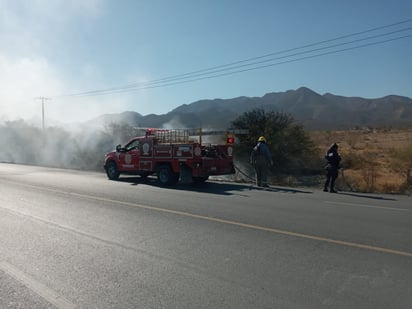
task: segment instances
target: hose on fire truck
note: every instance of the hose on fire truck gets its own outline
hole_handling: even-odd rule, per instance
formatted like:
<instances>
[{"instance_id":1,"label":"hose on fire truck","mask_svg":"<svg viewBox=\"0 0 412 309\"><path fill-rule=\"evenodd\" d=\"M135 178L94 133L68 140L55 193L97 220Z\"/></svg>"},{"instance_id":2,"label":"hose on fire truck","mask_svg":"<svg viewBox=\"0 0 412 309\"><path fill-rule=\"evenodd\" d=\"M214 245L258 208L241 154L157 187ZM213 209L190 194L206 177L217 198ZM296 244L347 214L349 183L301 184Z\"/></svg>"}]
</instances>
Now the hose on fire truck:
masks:
<instances>
[{"instance_id":1,"label":"hose on fire truck","mask_svg":"<svg viewBox=\"0 0 412 309\"><path fill-rule=\"evenodd\" d=\"M236 171L244 176L249 179L253 181L254 182L256 181L254 177L253 178L249 176L249 175L244 172L238 167L234 164L234 167Z\"/></svg>"}]
</instances>

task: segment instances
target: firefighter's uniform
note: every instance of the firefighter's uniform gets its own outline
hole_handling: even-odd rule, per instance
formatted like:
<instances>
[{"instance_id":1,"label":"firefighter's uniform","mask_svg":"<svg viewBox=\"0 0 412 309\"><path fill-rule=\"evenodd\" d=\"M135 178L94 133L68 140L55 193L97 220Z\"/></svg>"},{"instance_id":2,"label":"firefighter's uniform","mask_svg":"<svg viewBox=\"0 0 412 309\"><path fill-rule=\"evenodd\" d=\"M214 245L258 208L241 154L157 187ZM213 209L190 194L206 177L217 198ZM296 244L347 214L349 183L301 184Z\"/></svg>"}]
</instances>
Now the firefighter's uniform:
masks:
<instances>
[{"instance_id":1,"label":"firefighter's uniform","mask_svg":"<svg viewBox=\"0 0 412 309\"><path fill-rule=\"evenodd\" d=\"M256 174L256 186L268 187L267 180L267 172L269 165L273 165L272 156L269 149L266 143L266 140L264 136L260 136L257 144L253 149L251 153L250 159L250 163L254 166Z\"/></svg>"}]
</instances>

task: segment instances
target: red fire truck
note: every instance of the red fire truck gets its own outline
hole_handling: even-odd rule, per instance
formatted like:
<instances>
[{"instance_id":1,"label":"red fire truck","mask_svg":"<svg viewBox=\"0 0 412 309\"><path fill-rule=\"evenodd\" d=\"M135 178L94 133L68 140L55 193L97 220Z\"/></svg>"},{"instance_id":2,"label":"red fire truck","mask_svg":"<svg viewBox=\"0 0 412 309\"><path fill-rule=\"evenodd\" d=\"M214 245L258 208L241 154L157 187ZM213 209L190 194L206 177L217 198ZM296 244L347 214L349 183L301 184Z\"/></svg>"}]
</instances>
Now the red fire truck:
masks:
<instances>
[{"instance_id":1,"label":"red fire truck","mask_svg":"<svg viewBox=\"0 0 412 309\"><path fill-rule=\"evenodd\" d=\"M116 150L106 154L104 167L108 177L111 180L117 180L120 174L140 175L141 177L145 177L155 174L160 184L166 186L176 184L179 180L183 182L205 182L210 176L234 174L235 172L233 161L234 141L234 135L230 134L226 136L226 143L220 144L208 144L202 143L202 129L195 137L190 130L181 130L147 129L143 136L132 138L124 147L117 145Z\"/></svg>"}]
</instances>

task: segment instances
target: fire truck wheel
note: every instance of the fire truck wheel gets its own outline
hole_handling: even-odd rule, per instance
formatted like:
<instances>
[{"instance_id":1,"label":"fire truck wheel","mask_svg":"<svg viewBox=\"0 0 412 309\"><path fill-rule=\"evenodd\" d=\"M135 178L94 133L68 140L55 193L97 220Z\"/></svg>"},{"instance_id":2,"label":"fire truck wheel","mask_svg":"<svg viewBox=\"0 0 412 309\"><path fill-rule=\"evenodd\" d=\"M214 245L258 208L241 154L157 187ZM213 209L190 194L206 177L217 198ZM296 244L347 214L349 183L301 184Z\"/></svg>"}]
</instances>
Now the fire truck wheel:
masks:
<instances>
[{"instance_id":1,"label":"fire truck wheel","mask_svg":"<svg viewBox=\"0 0 412 309\"><path fill-rule=\"evenodd\" d=\"M159 183L164 186L167 186L175 184L178 182L178 175L176 175L168 165L163 165L159 167L158 172L157 174Z\"/></svg>"},{"instance_id":2,"label":"fire truck wheel","mask_svg":"<svg viewBox=\"0 0 412 309\"><path fill-rule=\"evenodd\" d=\"M119 173L115 162L112 161L107 164L107 166L106 171L107 175L110 180L118 180L120 173Z\"/></svg>"}]
</instances>

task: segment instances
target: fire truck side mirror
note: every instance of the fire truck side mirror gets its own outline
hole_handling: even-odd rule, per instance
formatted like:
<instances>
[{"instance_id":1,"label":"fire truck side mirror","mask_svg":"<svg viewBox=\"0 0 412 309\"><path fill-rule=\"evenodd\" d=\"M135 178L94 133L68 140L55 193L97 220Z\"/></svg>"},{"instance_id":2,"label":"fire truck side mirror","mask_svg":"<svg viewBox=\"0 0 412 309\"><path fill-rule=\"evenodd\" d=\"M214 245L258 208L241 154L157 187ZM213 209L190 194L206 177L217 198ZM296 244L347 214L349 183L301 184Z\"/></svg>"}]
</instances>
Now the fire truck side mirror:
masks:
<instances>
[{"instance_id":1,"label":"fire truck side mirror","mask_svg":"<svg viewBox=\"0 0 412 309\"><path fill-rule=\"evenodd\" d=\"M119 145L116 146L116 151L119 152L125 152L125 149L121 147L120 143Z\"/></svg>"}]
</instances>

